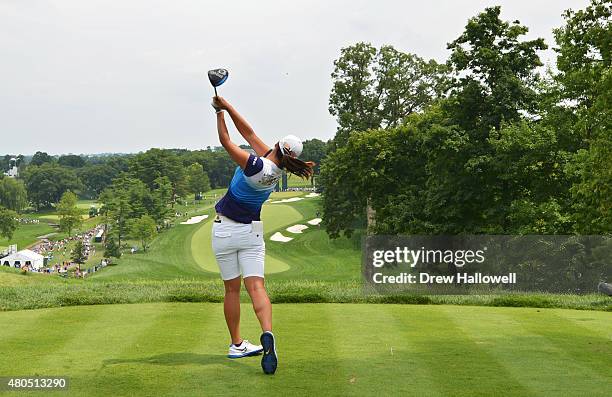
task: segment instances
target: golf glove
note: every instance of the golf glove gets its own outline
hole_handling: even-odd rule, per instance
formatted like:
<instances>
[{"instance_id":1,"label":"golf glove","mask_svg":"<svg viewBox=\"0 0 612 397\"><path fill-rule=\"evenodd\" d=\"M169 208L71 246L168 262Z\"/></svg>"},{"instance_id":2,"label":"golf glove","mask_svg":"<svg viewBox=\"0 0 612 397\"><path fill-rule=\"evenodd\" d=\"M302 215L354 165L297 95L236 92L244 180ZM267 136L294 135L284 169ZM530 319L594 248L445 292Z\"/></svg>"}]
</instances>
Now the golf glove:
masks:
<instances>
[{"instance_id":1,"label":"golf glove","mask_svg":"<svg viewBox=\"0 0 612 397\"><path fill-rule=\"evenodd\" d=\"M216 113L220 113L222 110L222 109L216 106L214 102L215 101L211 102L211 106L214 108Z\"/></svg>"}]
</instances>

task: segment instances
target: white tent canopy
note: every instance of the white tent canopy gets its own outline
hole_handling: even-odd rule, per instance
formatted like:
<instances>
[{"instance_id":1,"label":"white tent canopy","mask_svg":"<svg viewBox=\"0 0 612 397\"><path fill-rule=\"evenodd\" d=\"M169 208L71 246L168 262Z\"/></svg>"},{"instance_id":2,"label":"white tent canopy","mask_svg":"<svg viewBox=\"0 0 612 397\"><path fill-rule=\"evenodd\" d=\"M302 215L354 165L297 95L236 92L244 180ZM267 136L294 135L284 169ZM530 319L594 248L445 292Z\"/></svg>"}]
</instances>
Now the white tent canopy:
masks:
<instances>
[{"instance_id":1,"label":"white tent canopy","mask_svg":"<svg viewBox=\"0 0 612 397\"><path fill-rule=\"evenodd\" d=\"M17 267L21 268L28 265L35 269L41 269L44 265L44 257L39 254L27 249L25 249L0 259L0 264L4 266Z\"/></svg>"}]
</instances>

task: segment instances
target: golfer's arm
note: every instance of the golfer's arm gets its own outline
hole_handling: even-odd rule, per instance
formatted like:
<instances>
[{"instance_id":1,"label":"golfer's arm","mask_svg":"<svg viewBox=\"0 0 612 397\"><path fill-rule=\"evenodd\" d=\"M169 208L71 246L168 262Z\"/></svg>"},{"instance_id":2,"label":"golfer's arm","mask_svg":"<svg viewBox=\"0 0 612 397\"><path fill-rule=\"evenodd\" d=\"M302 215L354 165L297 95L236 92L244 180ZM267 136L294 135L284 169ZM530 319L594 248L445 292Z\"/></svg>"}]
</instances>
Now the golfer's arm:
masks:
<instances>
[{"instance_id":1,"label":"golfer's arm","mask_svg":"<svg viewBox=\"0 0 612 397\"><path fill-rule=\"evenodd\" d=\"M225 113L221 112L217 114L217 125L219 140L221 144L225 149L233 160L243 169L245 168L249 157L249 153L242 149L237 145L231 141L227 127L224 118L224 114Z\"/></svg>"},{"instance_id":2,"label":"golfer's arm","mask_svg":"<svg viewBox=\"0 0 612 397\"><path fill-rule=\"evenodd\" d=\"M238 130L243 137L249 144L251 146L258 156L264 156L268 152L270 148L257 136L252 128L248 123L245 118L241 115L231 106L227 110L235 125Z\"/></svg>"}]
</instances>

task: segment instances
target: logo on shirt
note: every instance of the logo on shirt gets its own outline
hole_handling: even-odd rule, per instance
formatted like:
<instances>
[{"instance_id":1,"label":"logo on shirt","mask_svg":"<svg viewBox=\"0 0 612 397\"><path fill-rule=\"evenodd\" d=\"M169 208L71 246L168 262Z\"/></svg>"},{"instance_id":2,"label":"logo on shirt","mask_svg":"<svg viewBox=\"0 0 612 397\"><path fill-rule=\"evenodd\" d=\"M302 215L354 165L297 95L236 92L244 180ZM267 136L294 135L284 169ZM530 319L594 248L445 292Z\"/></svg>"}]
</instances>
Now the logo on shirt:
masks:
<instances>
[{"instance_id":1,"label":"logo on shirt","mask_svg":"<svg viewBox=\"0 0 612 397\"><path fill-rule=\"evenodd\" d=\"M260 181L259 182L260 184L268 186L276 184L280 178L280 175L263 175Z\"/></svg>"}]
</instances>

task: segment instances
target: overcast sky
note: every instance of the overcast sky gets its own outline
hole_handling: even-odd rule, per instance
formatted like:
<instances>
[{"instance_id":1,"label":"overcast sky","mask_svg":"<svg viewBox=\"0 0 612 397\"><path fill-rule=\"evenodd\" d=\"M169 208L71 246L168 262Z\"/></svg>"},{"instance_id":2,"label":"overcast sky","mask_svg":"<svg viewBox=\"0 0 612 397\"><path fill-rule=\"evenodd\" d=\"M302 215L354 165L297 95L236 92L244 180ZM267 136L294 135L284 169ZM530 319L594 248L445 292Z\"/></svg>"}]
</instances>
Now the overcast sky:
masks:
<instances>
[{"instance_id":1,"label":"overcast sky","mask_svg":"<svg viewBox=\"0 0 612 397\"><path fill-rule=\"evenodd\" d=\"M212 91L206 76L207 69L222 67L229 69L231 77L219 90L251 123L258 134L271 145L282 135L293 133L305 139L316 137L325 140L333 137L337 125L327 110L333 64L342 47L362 40L376 45L389 44L403 51L442 61L449 55L445 45L461 33L468 19L490 5L501 4L504 20L519 20L530 28L529 37L544 37L549 45L553 44L551 29L562 24L561 12L569 8L584 8L589 1L538 0L479 1L475 0L383 1L362 0L339 1L229 1L41 0L0 0L0 153L27 154L40 150L54 154L69 153L135 152L154 147L196 149L218 144L213 112L209 105ZM541 56L545 62L554 62L554 52L548 51ZM231 125L230 133L238 142L243 143Z\"/></svg>"}]
</instances>

